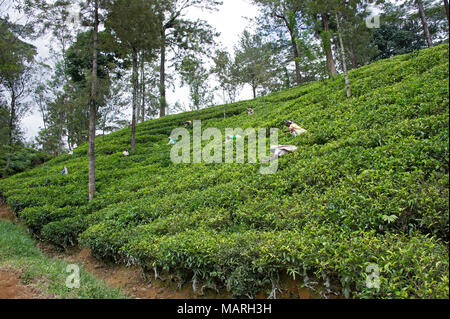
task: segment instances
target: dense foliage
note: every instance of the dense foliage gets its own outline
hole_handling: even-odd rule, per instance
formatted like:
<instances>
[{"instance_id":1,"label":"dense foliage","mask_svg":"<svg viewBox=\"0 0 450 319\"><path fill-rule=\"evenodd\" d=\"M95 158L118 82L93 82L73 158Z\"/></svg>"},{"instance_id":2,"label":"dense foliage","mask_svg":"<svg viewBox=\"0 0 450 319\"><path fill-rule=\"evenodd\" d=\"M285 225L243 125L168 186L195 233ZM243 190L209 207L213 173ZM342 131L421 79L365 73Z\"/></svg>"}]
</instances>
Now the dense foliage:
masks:
<instances>
[{"instance_id":1,"label":"dense foliage","mask_svg":"<svg viewBox=\"0 0 450 319\"><path fill-rule=\"evenodd\" d=\"M7 173L7 177L27 170L33 168L50 160L52 157L48 154L44 152L35 150L31 148L24 147L18 144L11 147L11 149L6 145L0 145L0 167L4 169L7 158L8 148L11 155L10 164Z\"/></svg>"},{"instance_id":2,"label":"dense foliage","mask_svg":"<svg viewBox=\"0 0 450 319\"><path fill-rule=\"evenodd\" d=\"M78 147L72 155L63 155L37 168L0 181L0 193L37 237L63 247L78 243L90 249L98 257L141 266L145 272L171 272L181 280L227 288L235 296L252 296L262 289L275 289L283 272L308 282L307 277L337 284L344 295L351 297L392 298L449 298L449 282L449 46L443 45L380 61L350 72L353 96L347 100L342 76L301 86L265 97L227 105L227 117L223 120L223 106L169 116L137 125L136 152L125 158L120 153L129 146L130 128L97 139L97 193L94 201L88 202L88 144ZM173 129L192 119L202 120L202 128L217 127L224 131L226 127L259 128L282 127L284 121L289 118L309 131L296 139L287 134L280 138L280 144L298 145L298 151L280 158L279 171L273 175L259 175L260 164L172 164L167 137ZM380 290L366 287L366 267L373 263L380 268ZM69 175L59 174L63 165L69 168ZM253 107L255 114L247 115L247 107Z\"/></svg>"}]
</instances>

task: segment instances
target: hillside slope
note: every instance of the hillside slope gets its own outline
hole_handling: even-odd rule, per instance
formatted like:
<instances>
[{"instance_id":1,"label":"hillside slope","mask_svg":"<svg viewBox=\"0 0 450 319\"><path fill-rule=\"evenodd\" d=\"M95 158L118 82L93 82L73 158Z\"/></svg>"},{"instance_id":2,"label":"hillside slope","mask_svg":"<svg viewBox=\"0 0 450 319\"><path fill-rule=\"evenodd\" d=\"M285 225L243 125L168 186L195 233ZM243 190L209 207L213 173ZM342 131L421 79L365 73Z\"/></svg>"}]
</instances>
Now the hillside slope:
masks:
<instances>
[{"instance_id":1,"label":"hillside slope","mask_svg":"<svg viewBox=\"0 0 450 319\"><path fill-rule=\"evenodd\" d=\"M125 129L97 139L97 194L94 201L88 203L88 145L82 145L71 155L61 156L37 168L0 181L0 194L37 237L63 247L80 243L101 258L138 265L147 273L171 272L182 281L226 289L236 296L253 296L263 289L275 291L281 274L286 273L311 285L308 277L335 284L346 297L399 298L448 298L449 270L448 240L449 236L449 83L448 44L382 61L350 72L353 97L346 99L343 76L305 85L264 97L227 106L227 118L223 120L223 106L148 121L137 126L137 151L127 158L120 155L129 144L131 130ZM167 136L184 122L191 119L202 120L202 128L215 127L224 132L225 128L282 128L285 120L290 119L309 131L299 137L281 136L278 143L298 145L298 152L281 157L276 175L259 174L260 164L172 164ZM367 266L376 264L380 277L380 289L374 289L367 286ZM59 175L63 164L68 167L69 175ZM249 106L256 111L251 117L245 113ZM323 286L314 288L328 293Z\"/></svg>"}]
</instances>

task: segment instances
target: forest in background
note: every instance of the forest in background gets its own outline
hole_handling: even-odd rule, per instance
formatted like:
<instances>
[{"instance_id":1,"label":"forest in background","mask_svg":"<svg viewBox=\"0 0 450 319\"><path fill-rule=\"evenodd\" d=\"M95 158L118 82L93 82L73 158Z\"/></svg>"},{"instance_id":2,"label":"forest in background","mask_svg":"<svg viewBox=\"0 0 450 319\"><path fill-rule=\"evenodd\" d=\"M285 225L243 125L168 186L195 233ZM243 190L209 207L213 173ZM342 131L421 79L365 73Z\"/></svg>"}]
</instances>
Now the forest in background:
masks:
<instances>
[{"instance_id":1,"label":"forest in background","mask_svg":"<svg viewBox=\"0 0 450 319\"><path fill-rule=\"evenodd\" d=\"M218 43L215 29L202 19L187 19L186 12L193 8L202 8L206 14L220 8L221 1L178 0L164 1L153 0L123 1L104 0L81 2L70 0L41 1L29 0L11 1L1 0L0 7L1 58L0 65L0 150L3 160L1 169L3 177L14 172L10 168L12 158L17 156L16 148L26 145L52 155L59 155L91 139L93 152L95 135L103 135L127 126L134 128L137 123L171 113L204 108L219 103L234 103L244 87L251 88L254 98L313 81L329 78L381 59L448 42L448 4L446 0L369 1L364 0L340 1L280 0L252 0L259 10L259 14L242 34L233 51L229 52ZM24 141L21 120L32 111L38 111L42 118L43 126L34 141ZM189 88L190 105L167 105L167 88L182 86ZM51 65L45 62L31 43L51 33ZM366 20L376 14L380 16L379 25L369 29ZM26 17L25 22L15 23L15 16ZM350 83L346 83L347 95L351 95ZM134 133L131 134L131 148L134 149Z\"/></svg>"}]
</instances>

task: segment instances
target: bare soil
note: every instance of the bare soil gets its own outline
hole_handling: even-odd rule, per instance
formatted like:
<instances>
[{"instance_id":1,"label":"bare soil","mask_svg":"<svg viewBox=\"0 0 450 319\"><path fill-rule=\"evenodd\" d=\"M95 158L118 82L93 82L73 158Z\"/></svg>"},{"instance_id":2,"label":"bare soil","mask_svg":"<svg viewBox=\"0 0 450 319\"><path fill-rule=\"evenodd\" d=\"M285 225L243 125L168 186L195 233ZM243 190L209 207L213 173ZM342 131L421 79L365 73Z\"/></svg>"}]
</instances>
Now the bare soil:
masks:
<instances>
[{"instance_id":1,"label":"bare soil","mask_svg":"<svg viewBox=\"0 0 450 319\"><path fill-rule=\"evenodd\" d=\"M0 268L0 299L43 299L47 298L43 293L38 290L31 284L25 284L20 271L12 269L4 268Z\"/></svg>"},{"instance_id":2,"label":"bare soil","mask_svg":"<svg viewBox=\"0 0 450 319\"><path fill-rule=\"evenodd\" d=\"M15 216L12 210L5 204L0 201L0 219L8 220L12 222L15 221Z\"/></svg>"}]
</instances>

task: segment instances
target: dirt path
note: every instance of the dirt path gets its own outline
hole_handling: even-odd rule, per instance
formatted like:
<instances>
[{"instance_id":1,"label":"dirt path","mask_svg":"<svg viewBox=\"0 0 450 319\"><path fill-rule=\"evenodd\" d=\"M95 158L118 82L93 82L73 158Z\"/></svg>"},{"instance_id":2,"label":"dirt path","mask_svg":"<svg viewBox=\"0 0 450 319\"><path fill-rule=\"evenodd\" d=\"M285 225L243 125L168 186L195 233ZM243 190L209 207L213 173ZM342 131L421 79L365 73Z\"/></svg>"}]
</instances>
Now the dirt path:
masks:
<instances>
[{"instance_id":1,"label":"dirt path","mask_svg":"<svg viewBox=\"0 0 450 319\"><path fill-rule=\"evenodd\" d=\"M24 284L20 271L15 270L6 268L0 268L0 299L45 299L46 297L39 291L31 285Z\"/></svg>"},{"instance_id":2,"label":"dirt path","mask_svg":"<svg viewBox=\"0 0 450 319\"><path fill-rule=\"evenodd\" d=\"M230 296L225 294L218 294L214 291L205 289L204 294L198 293L194 293L191 285L186 284L179 288L176 282L167 278L165 281L157 280L150 278L150 282L144 279L141 269L138 267L127 267L123 265L112 264L108 264L97 259L91 255L89 249L74 248L66 252L58 252L50 245L43 243L38 243L37 247L46 254L52 257L76 264L83 265L88 272L105 281L110 287L121 288L130 298L149 299L192 299L207 298L211 299L222 298L230 298Z\"/></svg>"},{"instance_id":3,"label":"dirt path","mask_svg":"<svg viewBox=\"0 0 450 319\"><path fill-rule=\"evenodd\" d=\"M16 219L15 218L13 211L5 204L0 202L0 219L8 220L12 222Z\"/></svg>"}]
</instances>

